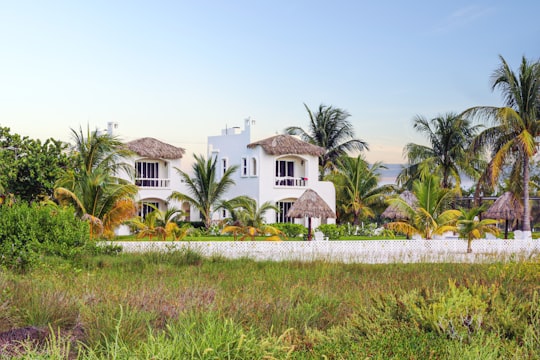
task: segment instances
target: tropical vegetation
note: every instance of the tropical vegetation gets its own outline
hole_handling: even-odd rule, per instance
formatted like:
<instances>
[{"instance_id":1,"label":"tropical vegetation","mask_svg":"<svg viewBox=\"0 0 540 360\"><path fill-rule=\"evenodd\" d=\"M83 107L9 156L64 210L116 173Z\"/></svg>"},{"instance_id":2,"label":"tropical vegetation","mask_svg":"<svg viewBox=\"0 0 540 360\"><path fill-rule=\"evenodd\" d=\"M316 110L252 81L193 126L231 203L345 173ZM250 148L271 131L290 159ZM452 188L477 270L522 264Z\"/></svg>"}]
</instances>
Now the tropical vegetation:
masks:
<instances>
[{"instance_id":1,"label":"tropical vegetation","mask_svg":"<svg viewBox=\"0 0 540 360\"><path fill-rule=\"evenodd\" d=\"M495 226L499 221L492 219L480 219L483 208L479 207L474 207L470 209L460 209L460 214L457 220L457 230L460 236L460 238L467 239L467 252L472 253L472 241L483 237L487 233L495 235L499 235L499 231Z\"/></svg>"},{"instance_id":2,"label":"tropical vegetation","mask_svg":"<svg viewBox=\"0 0 540 360\"><path fill-rule=\"evenodd\" d=\"M239 196L223 203L223 207L227 209L231 215L229 220L222 230L222 234L232 233L235 241L240 234L240 240L248 239L252 240L257 236L267 236L266 240L281 240L286 238L285 232L271 225L265 223L265 213L270 210L278 211L278 208L270 202L265 202L258 206L255 200L246 196Z\"/></svg>"},{"instance_id":3,"label":"tropical vegetation","mask_svg":"<svg viewBox=\"0 0 540 360\"><path fill-rule=\"evenodd\" d=\"M530 164L531 158L537 153L538 141L540 134L540 61L533 62L528 60L523 56L517 74L513 71L504 58L500 56L501 65L493 72L491 83L492 90L500 90L504 99L505 106L501 107L491 106L477 106L466 110L463 115L474 118L478 117L487 121L492 125L478 134L471 144L471 152L488 151L490 155L489 164L487 168L488 176L484 178L493 185L506 166L510 166L510 183L515 184L521 184L521 189L514 189L518 194L522 194L524 209L522 224L524 231L530 231L530 209L529 198Z\"/></svg>"},{"instance_id":4,"label":"tropical vegetation","mask_svg":"<svg viewBox=\"0 0 540 360\"><path fill-rule=\"evenodd\" d=\"M373 219L376 216L375 209L385 203L386 195L394 191L393 185L379 185L380 181L380 171L386 167L380 162L369 164L365 159L363 155L359 154L356 158L348 156L343 156L338 159L336 163L336 170L332 173L326 176L326 179L331 181L335 184L336 190L336 207L338 219L341 224L352 220L352 225L359 225L361 220Z\"/></svg>"},{"instance_id":5,"label":"tropical vegetation","mask_svg":"<svg viewBox=\"0 0 540 360\"><path fill-rule=\"evenodd\" d=\"M483 164L476 155L471 155L467 151L473 138L479 130L480 125L472 125L470 121L455 113L447 113L429 120L422 116L416 116L413 121L413 129L425 136L428 141L429 145L424 145L413 143L408 143L403 150L408 162L397 178L397 182L406 188L410 188L414 179L430 174L439 174L442 188L460 187L462 173L472 178L477 178Z\"/></svg>"},{"instance_id":6,"label":"tropical vegetation","mask_svg":"<svg viewBox=\"0 0 540 360\"><path fill-rule=\"evenodd\" d=\"M335 168L337 159L342 156L348 154L369 149L367 142L356 138L353 125L348 119L350 115L347 111L336 107L320 104L318 110L314 112L305 104L304 104L309 116L309 123L307 131L297 126L291 126L285 129L288 134L300 136L302 140L326 149L326 153L319 158L319 163L321 170L320 175L321 179L325 173Z\"/></svg>"},{"instance_id":7,"label":"tropical vegetation","mask_svg":"<svg viewBox=\"0 0 540 360\"><path fill-rule=\"evenodd\" d=\"M97 130L84 132L81 128L78 132L72 129L72 133L75 144L72 150L75 161L75 166L65 169L58 180L53 194L61 205L73 205L79 216L88 220L90 224L92 237L100 236L113 237L115 228L136 214L136 206L134 198L138 191L138 187L131 182L118 177L119 173L133 174L133 168L123 161L132 153L125 148L120 140L106 133L100 134Z\"/></svg>"},{"instance_id":8,"label":"tropical vegetation","mask_svg":"<svg viewBox=\"0 0 540 360\"><path fill-rule=\"evenodd\" d=\"M454 232L457 230L456 223L460 214L459 210L452 209L456 194L456 190L452 189L442 188L439 177L432 175L427 175L422 178L415 180L412 187L412 192L416 197L417 201L411 204L400 197L395 197L389 200L389 205L394 206L405 215L400 219L386 224L386 227L394 231L410 235L419 234L425 239L432 239L433 235L441 235L447 232Z\"/></svg>"},{"instance_id":9,"label":"tropical vegetation","mask_svg":"<svg viewBox=\"0 0 540 360\"><path fill-rule=\"evenodd\" d=\"M22 137L18 134L12 134L9 128L0 126L0 204L2 199L16 197L21 200L27 202L44 200L53 196L55 184L62 172L73 165L70 157L66 152L67 144L51 138L44 141Z\"/></svg>"},{"instance_id":10,"label":"tropical vegetation","mask_svg":"<svg viewBox=\"0 0 540 360\"><path fill-rule=\"evenodd\" d=\"M215 211L223 207L223 198L230 187L234 185L234 181L231 175L239 168L236 166L229 166L220 177L218 173L217 162L217 158L212 158L206 159L201 155L194 155L194 162L192 166L193 175L176 168L178 173L186 185L188 193L182 193L174 190L168 200L187 201L198 209L207 229L210 229L212 222L212 216Z\"/></svg>"}]
</instances>

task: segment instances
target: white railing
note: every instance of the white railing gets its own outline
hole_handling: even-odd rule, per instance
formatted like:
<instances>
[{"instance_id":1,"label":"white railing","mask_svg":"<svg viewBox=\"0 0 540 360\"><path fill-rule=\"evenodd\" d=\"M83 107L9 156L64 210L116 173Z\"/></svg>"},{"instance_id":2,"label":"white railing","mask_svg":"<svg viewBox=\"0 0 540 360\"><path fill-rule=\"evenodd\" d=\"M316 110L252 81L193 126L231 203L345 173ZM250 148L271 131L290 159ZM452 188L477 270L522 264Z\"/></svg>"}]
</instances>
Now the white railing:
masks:
<instances>
[{"instance_id":1,"label":"white railing","mask_svg":"<svg viewBox=\"0 0 540 360\"><path fill-rule=\"evenodd\" d=\"M136 178L135 181L135 185L146 188L169 188L170 184L170 179L162 178Z\"/></svg>"},{"instance_id":2,"label":"white railing","mask_svg":"<svg viewBox=\"0 0 540 360\"><path fill-rule=\"evenodd\" d=\"M284 177L275 177L275 186L280 187L304 187L306 186L307 178L301 177L290 177L286 176Z\"/></svg>"},{"instance_id":3,"label":"white railing","mask_svg":"<svg viewBox=\"0 0 540 360\"><path fill-rule=\"evenodd\" d=\"M151 242L114 242L113 244L121 245L126 252L167 251L187 248L199 252L205 256L212 256L216 255L228 258L240 258L245 257L257 260L298 260L302 261L323 260L353 263L391 263L400 262L404 263L425 262L488 262L535 258L540 255L540 240L496 240L481 239L473 241L472 245L473 253L466 253L467 241L460 239L450 239L446 240L387 240L353 241L290 241L276 242L254 241L231 241L209 242L202 241L184 242L161 241Z\"/></svg>"}]
</instances>

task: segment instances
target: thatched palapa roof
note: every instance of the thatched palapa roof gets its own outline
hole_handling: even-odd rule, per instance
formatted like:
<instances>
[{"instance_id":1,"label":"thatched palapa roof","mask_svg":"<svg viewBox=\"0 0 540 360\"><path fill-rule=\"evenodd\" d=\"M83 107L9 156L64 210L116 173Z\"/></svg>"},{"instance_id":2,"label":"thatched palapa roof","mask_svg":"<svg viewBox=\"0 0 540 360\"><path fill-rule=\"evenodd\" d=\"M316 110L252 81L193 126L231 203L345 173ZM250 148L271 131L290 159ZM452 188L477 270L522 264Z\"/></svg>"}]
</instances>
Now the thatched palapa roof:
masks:
<instances>
[{"instance_id":1,"label":"thatched palapa roof","mask_svg":"<svg viewBox=\"0 0 540 360\"><path fill-rule=\"evenodd\" d=\"M407 215L394 204L387 206L387 209L380 216L391 219L406 219ZM411 206L417 202L416 196L410 191L407 190L398 196Z\"/></svg>"},{"instance_id":2,"label":"thatched palapa roof","mask_svg":"<svg viewBox=\"0 0 540 360\"><path fill-rule=\"evenodd\" d=\"M324 154L326 150L324 148L308 143L290 135L282 134L251 143L246 146L249 148L254 148L257 146L261 146L266 153L270 155L284 155L288 154L307 155L320 156Z\"/></svg>"},{"instance_id":3,"label":"thatched palapa roof","mask_svg":"<svg viewBox=\"0 0 540 360\"><path fill-rule=\"evenodd\" d=\"M185 153L185 149L168 144L160 141L154 138L148 137L135 140L126 143L126 146L132 151L136 153L141 156L150 158L159 159L159 158L166 159L178 159L182 158L183 154Z\"/></svg>"},{"instance_id":4,"label":"thatched palapa roof","mask_svg":"<svg viewBox=\"0 0 540 360\"><path fill-rule=\"evenodd\" d=\"M313 190L307 189L294 203L289 210L287 214L288 217L297 218L307 217L310 218L337 218L334 212L324 200Z\"/></svg>"},{"instance_id":5,"label":"thatched palapa roof","mask_svg":"<svg viewBox=\"0 0 540 360\"><path fill-rule=\"evenodd\" d=\"M482 214L484 218L496 219L498 220L503 219L507 220L520 219L523 215L523 207L520 200L515 197L513 193L509 192L506 192L501 196L489 207L487 211Z\"/></svg>"}]
</instances>

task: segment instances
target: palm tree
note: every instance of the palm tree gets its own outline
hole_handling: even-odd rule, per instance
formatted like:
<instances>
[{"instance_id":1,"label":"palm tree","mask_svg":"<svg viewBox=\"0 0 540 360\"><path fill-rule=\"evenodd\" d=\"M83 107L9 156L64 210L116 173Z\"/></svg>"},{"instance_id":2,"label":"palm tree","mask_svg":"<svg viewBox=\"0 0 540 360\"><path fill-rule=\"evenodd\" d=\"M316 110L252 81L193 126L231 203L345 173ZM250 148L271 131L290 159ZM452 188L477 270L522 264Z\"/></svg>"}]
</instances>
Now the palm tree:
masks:
<instances>
[{"instance_id":1,"label":"palm tree","mask_svg":"<svg viewBox=\"0 0 540 360\"><path fill-rule=\"evenodd\" d=\"M135 215L136 209L134 198L138 191L138 187L116 176L121 169L129 174L133 174L133 169L121 159L131 154L118 139L107 134L99 134L96 130L92 132L88 129L85 136L81 128L78 133L72 129L75 142L74 150L76 165L71 169L64 171L57 183L54 193L55 198L63 205L72 204L80 216L88 219L91 225L92 236L103 234L110 238L114 233L114 228Z\"/></svg>"},{"instance_id":2,"label":"palm tree","mask_svg":"<svg viewBox=\"0 0 540 360\"><path fill-rule=\"evenodd\" d=\"M231 219L232 223L223 228L222 233L233 233L235 241L239 234L243 234L240 240L244 240L249 237L252 241L257 236L262 236L269 235L266 240L280 240L286 236L282 231L272 226L265 224L265 213L269 210L279 211L279 209L270 202L264 202L259 207L254 199L247 196L239 196L223 203L223 207L227 209L231 214Z\"/></svg>"},{"instance_id":3,"label":"palm tree","mask_svg":"<svg viewBox=\"0 0 540 360\"><path fill-rule=\"evenodd\" d=\"M467 149L473 137L479 131L479 126L472 126L469 121L454 113L448 113L429 120L421 116L416 116L413 121L413 128L428 139L429 146L409 143L405 146L404 151L408 160L408 166L402 170L397 179L398 183L410 188L412 181L420 176L431 173L438 174L441 178L441 184L443 188L449 188L455 185L459 188L461 181L460 171L472 177L477 177L477 171L479 163L477 157L471 159L467 154Z\"/></svg>"},{"instance_id":4,"label":"palm tree","mask_svg":"<svg viewBox=\"0 0 540 360\"><path fill-rule=\"evenodd\" d=\"M354 129L348 118L351 115L345 110L331 106L319 105L318 111L314 113L304 104L310 119L309 127L307 131L298 126L292 126L285 129L286 133L293 135L299 135L305 141L317 145L326 149L326 153L319 158L319 165L321 169L320 177L322 178L325 172L334 168L336 160L341 156L350 152L369 150L368 144L361 140L355 138Z\"/></svg>"},{"instance_id":5,"label":"palm tree","mask_svg":"<svg viewBox=\"0 0 540 360\"><path fill-rule=\"evenodd\" d=\"M130 222L132 225L138 229L138 238L149 236L151 240L155 234L163 240L165 240L168 236L172 236L176 240L180 232L180 229L175 221L180 216L184 215L183 211L174 207L169 207L164 211L160 210L155 206L151 204L146 205L152 209L144 218L137 217Z\"/></svg>"},{"instance_id":6,"label":"palm tree","mask_svg":"<svg viewBox=\"0 0 540 360\"><path fill-rule=\"evenodd\" d=\"M505 165L511 164L510 174L512 181L523 184L522 189L524 210L522 223L523 231L530 231L530 209L529 202L530 160L537 150L538 143L537 138L540 134L540 61L530 62L523 56L517 75L510 67L502 56L500 56L501 64L494 72L492 76L492 90L499 89L504 97L505 107L483 106L474 107L466 110L463 116L479 117L489 121L494 125L484 130L476 136L471 145L471 151L477 153L488 149L491 153L491 159L488 166L490 184L495 184Z\"/></svg>"},{"instance_id":7,"label":"palm tree","mask_svg":"<svg viewBox=\"0 0 540 360\"><path fill-rule=\"evenodd\" d=\"M147 214L144 219L139 217L134 218L130 222L137 230L137 238L149 237L150 241L156 236L162 240L165 240L167 235L166 229L158 223L158 218L159 210L155 210Z\"/></svg>"},{"instance_id":8,"label":"palm tree","mask_svg":"<svg viewBox=\"0 0 540 360\"><path fill-rule=\"evenodd\" d=\"M457 227L460 237L467 239L467 253L471 253L472 249L471 245L473 239L478 239L482 237L487 233L498 235L499 231L494 225L497 225L497 220L489 219L485 219L479 220L480 213L485 210L480 207L475 207L470 209L460 209L461 214L459 216L457 222Z\"/></svg>"},{"instance_id":9,"label":"palm tree","mask_svg":"<svg viewBox=\"0 0 540 360\"><path fill-rule=\"evenodd\" d=\"M354 225L359 225L361 218L371 218L375 217L374 206L384 204L385 194L390 194L393 190L393 186L389 185L379 186L380 174L380 170L386 167L379 162L369 165L361 153L355 158L347 156L343 156L338 159L336 172L329 174L326 178L334 183L336 187L336 199L338 204L337 208L340 219L344 219L346 215L352 215Z\"/></svg>"},{"instance_id":10,"label":"palm tree","mask_svg":"<svg viewBox=\"0 0 540 360\"><path fill-rule=\"evenodd\" d=\"M187 173L177 168L176 169L188 188L189 195L175 191L170 195L169 199L180 201L188 201L200 211L203 220L207 229L211 228L212 216L214 211L222 207L222 197L233 184L232 174L237 170L238 166L231 166L226 170L220 179L218 179L217 158L211 158L207 160L201 155L200 156L194 155L195 162L192 167L193 173L193 178Z\"/></svg>"},{"instance_id":11,"label":"palm tree","mask_svg":"<svg viewBox=\"0 0 540 360\"><path fill-rule=\"evenodd\" d=\"M235 223L239 223L247 226L260 227L265 223L265 213L270 210L279 211L278 207L267 201L257 207L257 203L254 199L247 196L239 196L223 203L223 207L227 209L231 215L231 220Z\"/></svg>"},{"instance_id":12,"label":"palm tree","mask_svg":"<svg viewBox=\"0 0 540 360\"><path fill-rule=\"evenodd\" d=\"M389 204L394 206L405 215L402 220L391 222L386 225L388 229L407 234L419 234L425 239L431 239L433 235L439 235L449 231L455 231L457 219L461 211L450 209L455 196L457 189L447 189L441 187L439 177L432 175L427 175L422 179L418 179L413 182L412 192L416 197L417 201L411 204L401 197L397 197L390 200Z\"/></svg>"}]
</instances>

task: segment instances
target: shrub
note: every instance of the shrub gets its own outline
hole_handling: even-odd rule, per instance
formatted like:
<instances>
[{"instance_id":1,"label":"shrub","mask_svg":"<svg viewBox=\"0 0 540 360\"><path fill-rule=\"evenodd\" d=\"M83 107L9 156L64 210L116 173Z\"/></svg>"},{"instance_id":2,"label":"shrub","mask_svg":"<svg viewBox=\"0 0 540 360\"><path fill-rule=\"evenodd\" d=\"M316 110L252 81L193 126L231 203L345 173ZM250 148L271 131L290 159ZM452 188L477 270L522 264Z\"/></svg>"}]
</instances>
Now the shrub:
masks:
<instances>
[{"instance_id":1,"label":"shrub","mask_svg":"<svg viewBox=\"0 0 540 360\"><path fill-rule=\"evenodd\" d=\"M18 203L11 206L6 205L0 206L0 264L8 268L19 271L24 271L32 267L37 260L39 254L61 256L65 258L71 258L84 248L89 238L88 224L77 218L72 208L60 208L35 204Z\"/></svg>"},{"instance_id":2,"label":"shrub","mask_svg":"<svg viewBox=\"0 0 540 360\"><path fill-rule=\"evenodd\" d=\"M297 237L302 236L307 233L307 228L304 226L300 224L286 223L276 223L271 225L271 226L276 228L283 232L289 238L293 238Z\"/></svg>"},{"instance_id":3,"label":"shrub","mask_svg":"<svg viewBox=\"0 0 540 360\"><path fill-rule=\"evenodd\" d=\"M336 240L340 239L345 233L345 227L341 225L331 224L322 224L316 229L324 233L324 235L328 237L329 239Z\"/></svg>"}]
</instances>

